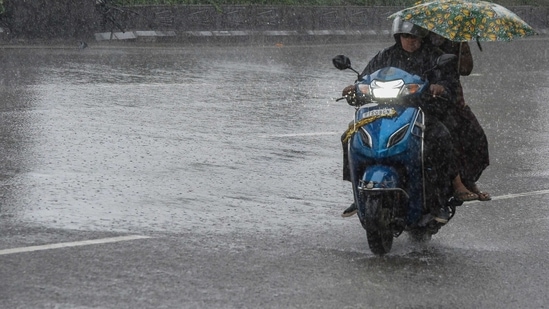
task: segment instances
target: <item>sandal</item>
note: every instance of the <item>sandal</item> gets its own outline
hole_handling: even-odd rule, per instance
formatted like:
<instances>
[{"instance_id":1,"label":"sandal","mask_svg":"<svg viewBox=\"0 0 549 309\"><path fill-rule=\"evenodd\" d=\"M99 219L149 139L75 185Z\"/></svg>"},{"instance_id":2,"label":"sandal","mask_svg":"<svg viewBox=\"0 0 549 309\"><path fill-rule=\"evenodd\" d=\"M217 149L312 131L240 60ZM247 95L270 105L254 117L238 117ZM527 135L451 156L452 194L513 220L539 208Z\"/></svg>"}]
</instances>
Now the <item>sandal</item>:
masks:
<instances>
[{"instance_id":1,"label":"sandal","mask_svg":"<svg viewBox=\"0 0 549 309\"><path fill-rule=\"evenodd\" d=\"M470 189L471 191L478 195L478 200L481 201L489 201L492 199L490 194L486 192L480 191L480 190L475 183Z\"/></svg>"},{"instance_id":2,"label":"sandal","mask_svg":"<svg viewBox=\"0 0 549 309\"><path fill-rule=\"evenodd\" d=\"M482 202L488 201L492 200L492 196L487 192L483 192L479 190L480 191L476 191L475 194L478 195L478 200Z\"/></svg>"},{"instance_id":3,"label":"sandal","mask_svg":"<svg viewBox=\"0 0 549 309\"><path fill-rule=\"evenodd\" d=\"M465 191L463 192L456 192L454 193L454 197L458 200L465 202L466 201L470 201L477 200L481 197L475 193Z\"/></svg>"}]
</instances>

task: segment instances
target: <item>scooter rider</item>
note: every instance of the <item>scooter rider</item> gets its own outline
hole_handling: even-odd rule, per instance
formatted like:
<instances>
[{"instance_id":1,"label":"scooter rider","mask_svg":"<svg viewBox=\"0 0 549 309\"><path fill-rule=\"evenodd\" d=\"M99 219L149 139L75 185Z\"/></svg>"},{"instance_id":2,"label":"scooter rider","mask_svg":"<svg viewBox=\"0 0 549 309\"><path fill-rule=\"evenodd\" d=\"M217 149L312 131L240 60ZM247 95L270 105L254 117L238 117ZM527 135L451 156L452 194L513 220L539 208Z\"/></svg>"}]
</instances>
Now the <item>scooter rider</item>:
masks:
<instances>
[{"instance_id":1,"label":"scooter rider","mask_svg":"<svg viewBox=\"0 0 549 309\"><path fill-rule=\"evenodd\" d=\"M428 71L427 78L430 82L430 93L434 96L444 96L448 98L455 98L454 90L458 88L454 79L444 79L451 76L445 67L432 70L436 65L436 60L443 52L430 44L422 42L427 35L428 31L409 22L404 21L397 17L394 21L392 30L395 41L394 45L385 49L372 58L361 74L359 79L382 68L391 66L399 68L413 74L422 75ZM431 212L438 222L445 224L448 220L448 212L444 206L441 210L439 205L445 205L447 200L453 195L452 182L458 175L454 150L450 134L446 128L438 119L443 117L448 101L433 99L420 106L428 115L425 133L425 162L436 172L436 176L426 177L429 186L433 186L435 190L427 190L431 193L426 199L431 208ZM343 179L351 181L347 155L348 147L342 136L343 156ZM355 99L354 92L354 86L348 86L342 91L348 102ZM357 208L354 203L341 215L346 217L356 214Z\"/></svg>"}]
</instances>

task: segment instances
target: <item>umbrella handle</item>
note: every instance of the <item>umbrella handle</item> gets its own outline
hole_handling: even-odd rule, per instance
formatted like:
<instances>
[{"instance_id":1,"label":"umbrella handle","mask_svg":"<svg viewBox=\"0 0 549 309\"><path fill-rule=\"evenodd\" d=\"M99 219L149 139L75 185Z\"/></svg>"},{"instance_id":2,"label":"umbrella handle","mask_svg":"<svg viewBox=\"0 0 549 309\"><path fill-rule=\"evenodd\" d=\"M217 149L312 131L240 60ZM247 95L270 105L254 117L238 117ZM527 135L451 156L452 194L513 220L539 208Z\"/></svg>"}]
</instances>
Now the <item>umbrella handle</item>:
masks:
<instances>
[{"instance_id":1,"label":"umbrella handle","mask_svg":"<svg viewBox=\"0 0 549 309\"><path fill-rule=\"evenodd\" d=\"M480 51L482 52L483 50L479 40L479 36L477 35L476 39L477 45Z\"/></svg>"},{"instance_id":2,"label":"umbrella handle","mask_svg":"<svg viewBox=\"0 0 549 309\"><path fill-rule=\"evenodd\" d=\"M456 70L457 69L458 74L461 74L460 65L461 67L461 62L462 50L463 42L460 42L459 45L458 55L457 59L458 58L457 66Z\"/></svg>"}]
</instances>

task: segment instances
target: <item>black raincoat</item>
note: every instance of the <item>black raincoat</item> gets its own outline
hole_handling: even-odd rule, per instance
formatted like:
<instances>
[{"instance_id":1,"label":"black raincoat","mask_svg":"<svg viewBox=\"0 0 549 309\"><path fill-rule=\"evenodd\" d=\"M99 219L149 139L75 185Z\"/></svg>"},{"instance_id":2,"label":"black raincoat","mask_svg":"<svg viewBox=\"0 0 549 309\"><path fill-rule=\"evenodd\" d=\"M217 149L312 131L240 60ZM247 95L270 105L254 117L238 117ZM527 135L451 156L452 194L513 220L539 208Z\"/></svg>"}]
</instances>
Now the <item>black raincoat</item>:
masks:
<instances>
[{"instance_id":1,"label":"black raincoat","mask_svg":"<svg viewBox=\"0 0 549 309\"><path fill-rule=\"evenodd\" d=\"M488 141L485 133L481 125L469 106L465 103L463 95L463 90L459 80L460 76L466 76L470 74L472 69L472 65L465 71L459 69L457 60L448 66L452 68L451 77L457 81L457 98L454 105L450 106L447 113L449 116L441 120L451 133L458 158L460 175L463 183L469 188L475 187L474 183L479 179L482 173L490 163L489 158ZM446 53L450 53L459 56L465 47L460 48L460 44L446 40L439 48ZM468 45L464 52L470 53Z\"/></svg>"},{"instance_id":2,"label":"black raincoat","mask_svg":"<svg viewBox=\"0 0 549 309\"><path fill-rule=\"evenodd\" d=\"M410 53L404 50L401 46L398 39L396 43L390 47L385 49L372 58L359 77L361 78L382 68L389 66L395 67L403 70L409 73L424 77L432 84L437 84L443 86L446 92L445 98L451 98L446 100L443 99L426 101L420 106L424 111L442 121L446 116L447 110L455 105L455 100L457 97L458 81L454 76L454 67L451 63L436 69L432 69L436 66L436 59L445 52L425 41L417 51Z\"/></svg>"}]
</instances>

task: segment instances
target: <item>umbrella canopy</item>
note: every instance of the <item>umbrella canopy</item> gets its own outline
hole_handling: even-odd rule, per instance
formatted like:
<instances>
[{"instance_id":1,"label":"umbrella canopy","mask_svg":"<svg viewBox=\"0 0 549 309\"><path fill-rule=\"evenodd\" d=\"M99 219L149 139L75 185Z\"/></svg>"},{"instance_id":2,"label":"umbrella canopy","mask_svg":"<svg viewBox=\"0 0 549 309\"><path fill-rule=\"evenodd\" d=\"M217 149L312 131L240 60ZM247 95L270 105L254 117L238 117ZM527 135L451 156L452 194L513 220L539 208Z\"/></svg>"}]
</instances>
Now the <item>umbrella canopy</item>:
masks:
<instances>
[{"instance_id":1,"label":"umbrella canopy","mask_svg":"<svg viewBox=\"0 0 549 309\"><path fill-rule=\"evenodd\" d=\"M475 40L480 41L508 41L518 37L524 37L537 34L535 30L514 13L501 5L485 1L475 0L435 0L437 1L426 2L404 9L393 14L388 18L395 18L399 16L404 20L429 30L453 41L462 42Z\"/></svg>"}]
</instances>

